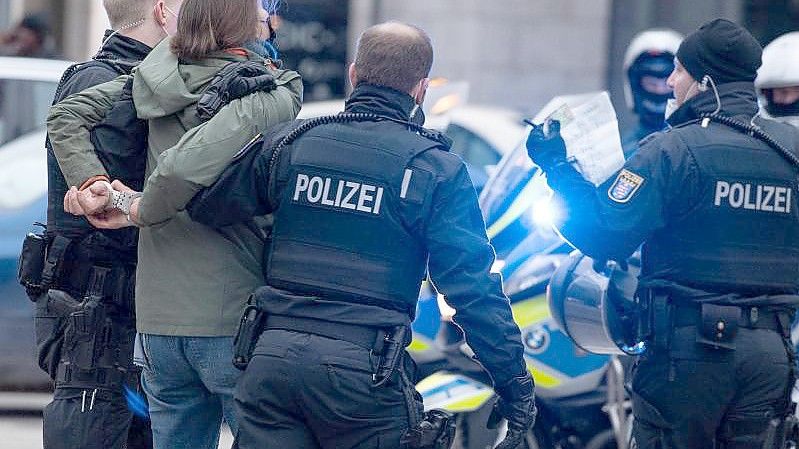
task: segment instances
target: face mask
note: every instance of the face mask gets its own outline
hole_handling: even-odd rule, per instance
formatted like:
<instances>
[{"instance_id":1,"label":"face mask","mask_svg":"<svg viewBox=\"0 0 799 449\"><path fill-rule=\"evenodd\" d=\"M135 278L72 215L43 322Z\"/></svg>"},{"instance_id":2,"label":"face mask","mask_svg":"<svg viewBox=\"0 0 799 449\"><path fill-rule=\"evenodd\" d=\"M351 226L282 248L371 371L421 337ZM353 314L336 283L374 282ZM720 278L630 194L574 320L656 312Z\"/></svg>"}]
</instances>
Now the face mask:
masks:
<instances>
[{"instance_id":1,"label":"face mask","mask_svg":"<svg viewBox=\"0 0 799 449\"><path fill-rule=\"evenodd\" d=\"M773 94L770 90L765 93L766 100L765 105L766 110L772 117L782 117L799 116L799 100L789 104L778 104L773 101Z\"/></svg>"},{"instance_id":2,"label":"face mask","mask_svg":"<svg viewBox=\"0 0 799 449\"><path fill-rule=\"evenodd\" d=\"M664 118L667 120L678 108L679 110L679 106L676 99L672 98L671 98L667 100L664 114Z\"/></svg>"}]
</instances>

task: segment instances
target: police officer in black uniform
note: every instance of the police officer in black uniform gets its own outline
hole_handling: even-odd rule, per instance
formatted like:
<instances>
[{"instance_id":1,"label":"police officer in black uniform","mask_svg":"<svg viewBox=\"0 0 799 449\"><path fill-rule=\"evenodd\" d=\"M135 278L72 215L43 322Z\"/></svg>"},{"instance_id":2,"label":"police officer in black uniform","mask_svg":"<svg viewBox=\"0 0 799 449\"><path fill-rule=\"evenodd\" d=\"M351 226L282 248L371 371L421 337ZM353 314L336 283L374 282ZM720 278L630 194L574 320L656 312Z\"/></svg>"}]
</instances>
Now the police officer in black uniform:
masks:
<instances>
[{"instance_id":1,"label":"police officer in black uniform","mask_svg":"<svg viewBox=\"0 0 799 449\"><path fill-rule=\"evenodd\" d=\"M467 340L490 375L500 397L494 415L508 418L510 431L501 448L515 448L534 422L533 381L524 364L522 343L498 274L489 273L494 257L465 164L447 151L449 140L416 124L423 121L419 107L424 97L433 56L430 40L422 30L401 23L386 23L369 28L362 36L349 76L355 88L342 114L293 123L271 134L245 151L214 186L198 195L190 207L192 218L217 228L272 211L274 220L266 269L267 285L256 292L257 307L265 316L265 327L235 394L241 427L235 443L240 448L289 446L295 448L365 448L434 447L424 430L421 400L413 388L413 366L405 352L420 285L427 268L434 283L457 310L455 320L466 330ZM258 317L251 309L244 316L243 327Z\"/></svg>"},{"instance_id":2,"label":"police officer in black uniform","mask_svg":"<svg viewBox=\"0 0 799 449\"><path fill-rule=\"evenodd\" d=\"M130 389L129 395L138 389L138 370L131 364L135 327L133 313L133 278L135 271L137 238L134 230L103 232L93 229L85 219L64 212L64 198L68 188L48 141L48 203L47 238L50 243L45 275L53 294L38 296L36 333L40 366L50 374L56 385L53 402L46 407L44 415L44 448L73 447L152 447L146 405L136 417L128 407L123 386ZM150 47L139 41L119 34L108 37L99 53L90 61L71 67L61 80L54 103L69 95L128 73L149 53ZM93 134L105 145L114 148L128 131L142 130L137 126L129 127L134 117L126 117L119 123L106 123ZM101 313L99 305L80 313L78 302L72 302L65 296L57 297L56 290L65 292L77 301L93 296L104 304L114 304ZM126 168L119 176L134 180ZM133 166L128 169L134 173L138 169Z\"/></svg>"},{"instance_id":3,"label":"police officer in black uniform","mask_svg":"<svg viewBox=\"0 0 799 449\"><path fill-rule=\"evenodd\" d=\"M38 285L28 285L29 295L36 300L36 334L39 364L55 382L54 398L44 411L44 449L65 448L152 448L152 439L143 396L139 392L139 370L133 364L133 345L135 330L133 298L137 239L136 230L97 231L83 218L66 213L64 207L65 195L69 189L48 140L46 144L48 160L48 208L46 238L48 249ZM54 104L72 94L131 72L166 34L165 27L174 28L176 19L168 10L179 6L179 0L149 2L133 1L106 2L104 6L115 30L106 32L101 49L91 60L71 66L63 75L54 98ZM98 154L111 175L140 186L143 182L146 141L146 125L123 107L119 107L91 132Z\"/></svg>"},{"instance_id":4,"label":"police officer in black uniform","mask_svg":"<svg viewBox=\"0 0 799 449\"><path fill-rule=\"evenodd\" d=\"M647 340L648 350L638 363L632 381L634 436L639 448L782 448L780 434L790 413L789 392L793 382L793 351L786 338L795 307L799 302L799 210L797 186L799 136L792 127L756 117L758 109L753 81L761 61L761 46L749 32L730 21L718 19L704 25L681 43L669 82L675 91L677 109L668 118L671 129L651 136L617 174L596 189L568 163L558 123L536 127L527 141L531 158L543 168L565 214L559 230L579 249L593 258L624 260L643 242L642 271L638 295L641 302L641 336Z\"/></svg>"}]
</instances>

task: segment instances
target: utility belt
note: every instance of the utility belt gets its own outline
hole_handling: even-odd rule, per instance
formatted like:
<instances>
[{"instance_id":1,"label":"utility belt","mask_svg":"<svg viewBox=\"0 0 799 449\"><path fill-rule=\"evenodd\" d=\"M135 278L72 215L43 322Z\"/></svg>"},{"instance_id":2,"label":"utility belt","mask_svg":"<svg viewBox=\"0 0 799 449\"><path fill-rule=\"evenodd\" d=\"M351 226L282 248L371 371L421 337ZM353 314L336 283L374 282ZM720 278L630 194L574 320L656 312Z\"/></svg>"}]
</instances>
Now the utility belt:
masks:
<instances>
[{"instance_id":1,"label":"utility belt","mask_svg":"<svg viewBox=\"0 0 799 449\"><path fill-rule=\"evenodd\" d=\"M108 303L116 306L119 314L132 316L134 308L135 263L106 262L96 262L91 259L90 249L79 248L80 244L60 234L50 237L43 234L28 233L24 241L19 263L18 281L25 288L30 299L34 302L51 288L65 291L74 296L83 298L93 295L98 296ZM101 285L93 285L93 277L97 271L103 271Z\"/></svg>"},{"instance_id":2,"label":"utility belt","mask_svg":"<svg viewBox=\"0 0 799 449\"><path fill-rule=\"evenodd\" d=\"M116 263L103 266L91 263L83 252L70 250L76 246L73 241L59 234L49 239L42 235L28 234L20 259L19 279L36 305L35 328L38 364L59 386L92 389L102 388L119 389L122 383L126 383L134 370L132 357L135 332L133 299L135 266Z\"/></svg>"},{"instance_id":3,"label":"utility belt","mask_svg":"<svg viewBox=\"0 0 799 449\"><path fill-rule=\"evenodd\" d=\"M63 387L69 387L91 389L100 389L119 390L120 386L126 385L131 388L135 388L138 384L138 370L132 367L128 369L120 369L115 367L97 368L89 370L83 370L70 363L60 363L57 369L55 378L56 386Z\"/></svg>"},{"instance_id":4,"label":"utility belt","mask_svg":"<svg viewBox=\"0 0 799 449\"><path fill-rule=\"evenodd\" d=\"M252 357L253 350L260 336L265 330L276 329L305 333L332 339L346 341L369 350L371 355L377 358L373 374L374 385L379 386L388 382L401 362L405 347L410 336L408 326L397 326L391 329L384 329L372 327L326 321L312 318L278 315L269 315L254 296L251 296L240 322L234 342L234 365L241 370L245 369Z\"/></svg>"},{"instance_id":5,"label":"utility belt","mask_svg":"<svg viewBox=\"0 0 799 449\"><path fill-rule=\"evenodd\" d=\"M234 365L241 370L246 369L260 335L266 330L277 329L309 334L337 340L346 341L369 350L371 355L376 358L372 375L373 387L381 387L397 376L405 397L411 424L409 429L403 437L403 446L412 449L449 449L454 439L455 429L455 422L451 414L442 410L434 410L424 413L416 409L416 393L404 369L399 367L404 362L405 347L410 340L410 330L408 326L397 326L387 329L333 322L310 318L268 314L255 297L251 296L243 314L234 342Z\"/></svg>"},{"instance_id":6,"label":"utility belt","mask_svg":"<svg viewBox=\"0 0 799 449\"><path fill-rule=\"evenodd\" d=\"M789 339L791 323L794 317L794 313L779 307L738 306L703 303L693 303L686 301L677 301L668 294L649 291L642 298L639 328L639 339L649 342L655 349L664 350L669 349L674 328L694 326L698 329L696 342L718 348L735 349L734 341L739 328L772 330Z\"/></svg>"}]
</instances>

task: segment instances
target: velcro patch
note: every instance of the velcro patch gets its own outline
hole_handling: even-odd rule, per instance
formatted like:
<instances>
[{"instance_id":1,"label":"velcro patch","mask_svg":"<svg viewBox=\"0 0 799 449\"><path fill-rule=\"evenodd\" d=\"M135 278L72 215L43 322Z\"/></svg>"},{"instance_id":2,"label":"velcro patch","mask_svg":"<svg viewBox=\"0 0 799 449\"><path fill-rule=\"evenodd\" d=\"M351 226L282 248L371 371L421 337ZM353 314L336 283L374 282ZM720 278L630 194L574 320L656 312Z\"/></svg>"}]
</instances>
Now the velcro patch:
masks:
<instances>
[{"instance_id":1,"label":"velcro patch","mask_svg":"<svg viewBox=\"0 0 799 449\"><path fill-rule=\"evenodd\" d=\"M645 180L644 178L624 168L619 174L614 182L610 187L608 191L609 198L614 201L620 203L626 203L631 200Z\"/></svg>"}]
</instances>

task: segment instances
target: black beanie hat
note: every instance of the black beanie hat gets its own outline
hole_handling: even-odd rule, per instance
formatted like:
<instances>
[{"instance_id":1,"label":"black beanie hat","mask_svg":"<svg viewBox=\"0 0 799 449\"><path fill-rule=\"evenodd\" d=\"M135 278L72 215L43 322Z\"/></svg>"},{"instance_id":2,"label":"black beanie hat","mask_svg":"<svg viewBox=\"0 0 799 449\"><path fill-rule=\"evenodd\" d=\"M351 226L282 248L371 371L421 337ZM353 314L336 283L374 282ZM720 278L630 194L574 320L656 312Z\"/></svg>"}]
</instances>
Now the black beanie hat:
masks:
<instances>
[{"instance_id":1,"label":"black beanie hat","mask_svg":"<svg viewBox=\"0 0 799 449\"><path fill-rule=\"evenodd\" d=\"M758 41L744 28L726 19L716 19L703 25L696 31L685 38L678 49L676 57L694 79L700 83L705 75L709 75L716 84L721 84L740 81L754 81L757 75L757 71L762 63L762 48Z\"/></svg>"}]
</instances>

